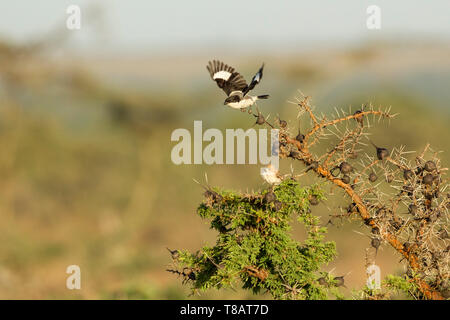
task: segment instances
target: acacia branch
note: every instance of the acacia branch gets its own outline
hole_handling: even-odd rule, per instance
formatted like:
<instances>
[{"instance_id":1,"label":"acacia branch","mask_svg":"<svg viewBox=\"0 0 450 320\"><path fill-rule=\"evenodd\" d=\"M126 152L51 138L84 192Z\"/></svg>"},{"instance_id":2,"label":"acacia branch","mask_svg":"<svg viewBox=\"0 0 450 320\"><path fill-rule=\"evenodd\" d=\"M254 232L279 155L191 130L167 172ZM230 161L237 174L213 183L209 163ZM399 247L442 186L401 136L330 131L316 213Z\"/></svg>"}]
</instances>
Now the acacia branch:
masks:
<instances>
[{"instance_id":1,"label":"acacia branch","mask_svg":"<svg viewBox=\"0 0 450 320\"><path fill-rule=\"evenodd\" d=\"M425 271L420 257L420 251L414 250L418 248L406 246L403 242L397 235L405 226L403 219L396 217L393 209L391 213L393 224L400 224L396 231L379 225L376 220L371 216L368 205L368 202L363 200L364 192L360 192L356 191L354 186L368 169L382 161L378 159L373 160L365 166L353 180L353 185L344 182L332 174L330 169L328 169L328 164L336 153L338 148L345 148L345 143L351 136L356 134L361 135L363 127L363 118L369 115L378 116L391 119L394 115L378 110L359 111L353 114L326 121L325 117L320 123L309 106L309 97L306 97L297 104L305 110L312 120L313 126L305 135L304 140L301 142L288 135L286 130L280 133L280 138L296 149L298 156L291 157L302 162L310 169L317 173L319 177L323 178L344 190L354 204L357 209L356 212L366 225L370 227L375 233L379 233L380 237L392 246L408 263L411 269L417 273L424 273ZM361 132L356 129L342 136L340 142L329 152L319 157L314 156L309 150L312 144L308 140L318 132L330 126L334 126L340 123L357 119L359 123ZM423 279L417 276L412 279L424 296L428 299L443 299L441 293L433 288ZM417 236L423 237L424 233L430 217L423 218L417 231ZM400 170L406 170L407 166L390 156L387 156L384 160L395 165ZM411 196L415 204L417 199L412 190L405 188L398 197L397 203L401 200L404 194ZM431 210L431 201L427 199L424 202L428 210ZM318 163L325 155L326 159L322 165ZM425 150L419 158L423 159ZM342 160L346 160L344 154ZM351 151L354 151L354 144Z\"/></svg>"}]
</instances>

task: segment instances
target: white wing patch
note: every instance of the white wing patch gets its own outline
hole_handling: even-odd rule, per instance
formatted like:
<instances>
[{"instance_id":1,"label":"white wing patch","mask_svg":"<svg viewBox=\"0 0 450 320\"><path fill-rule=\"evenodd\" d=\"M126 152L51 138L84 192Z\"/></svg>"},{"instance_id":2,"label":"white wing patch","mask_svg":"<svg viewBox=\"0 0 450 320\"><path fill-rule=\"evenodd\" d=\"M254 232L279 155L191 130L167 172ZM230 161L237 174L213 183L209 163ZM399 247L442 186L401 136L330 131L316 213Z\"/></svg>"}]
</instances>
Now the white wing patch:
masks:
<instances>
[{"instance_id":1,"label":"white wing patch","mask_svg":"<svg viewBox=\"0 0 450 320\"><path fill-rule=\"evenodd\" d=\"M230 72L222 70L222 71L217 72L213 75L213 79L215 80L218 79L222 79L226 81L230 78L231 74Z\"/></svg>"}]
</instances>

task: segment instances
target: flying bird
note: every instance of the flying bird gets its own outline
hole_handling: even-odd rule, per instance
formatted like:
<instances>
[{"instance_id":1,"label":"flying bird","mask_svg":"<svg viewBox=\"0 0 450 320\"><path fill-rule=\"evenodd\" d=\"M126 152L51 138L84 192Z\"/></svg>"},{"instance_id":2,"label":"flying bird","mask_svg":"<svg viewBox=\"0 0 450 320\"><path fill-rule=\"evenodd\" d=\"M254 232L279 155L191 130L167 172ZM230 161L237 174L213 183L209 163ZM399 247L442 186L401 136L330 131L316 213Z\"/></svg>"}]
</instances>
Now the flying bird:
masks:
<instances>
[{"instance_id":1,"label":"flying bird","mask_svg":"<svg viewBox=\"0 0 450 320\"><path fill-rule=\"evenodd\" d=\"M208 61L207 69L213 81L215 81L219 87L226 93L227 97L224 102L225 105L235 109L245 109L252 106L257 100L264 99L268 99L270 95L264 95L252 96L248 94L262 79L264 64L262 65L249 84L247 84L245 79L232 67L218 60Z\"/></svg>"}]
</instances>

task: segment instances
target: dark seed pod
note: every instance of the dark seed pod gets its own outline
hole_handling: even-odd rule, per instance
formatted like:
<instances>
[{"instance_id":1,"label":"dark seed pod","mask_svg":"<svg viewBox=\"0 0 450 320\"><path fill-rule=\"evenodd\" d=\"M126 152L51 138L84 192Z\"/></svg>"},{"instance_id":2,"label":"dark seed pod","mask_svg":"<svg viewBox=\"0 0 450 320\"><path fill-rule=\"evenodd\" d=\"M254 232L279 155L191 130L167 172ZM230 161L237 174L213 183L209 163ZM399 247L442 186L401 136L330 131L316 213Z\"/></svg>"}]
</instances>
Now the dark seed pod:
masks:
<instances>
[{"instance_id":1,"label":"dark seed pod","mask_svg":"<svg viewBox=\"0 0 450 320\"><path fill-rule=\"evenodd\" d=\"M345 175L341 178L342 182L343 182L347 184L350 182L350 177L347 175Z\"/></svg>"},{"instance_id":2,"label":"dark seed pod","mask_svg":"<svg viewBox=\"0 0 450 320\"><path fill-rule=\"evenodd\" d=\"M345 285L344 276L340 276L338 277L334 277L335 285L337 287L341 287L341 286L345 287Z\"/></svg>"},{"instance_id":3,"label":"dark seed pod","mask_svg":"<svg viewBox=\"0 0 450 320\"><path fill-rule=\"evenodd\" d=\"M378 249L381 243L381 241L377 238L372 238L371 242L371 246L376 249Z\"/></svg>"},{"instance_id":4,"label":"dark seed pod","mask_svg":"<svg viewBox=\"0 0 450 320\"><path fill-rule=\"evenodd\" d=\"M281 210L282 206L282 202L281 201L275 200L274 203L274 210L277 211Z\"/></svg>"},{"instance_id":5,"label":"dark seed pod","mask_svg":"<svg viewBox=\"0 0 450 320\"><path fill-rule=\"evenodd\" d=\"M374 182L376 181L378 177L377 176L373 171L372 174L371 172L369 176L369 180L370 182Z\"/></svg>"},{"instance_id":6,"label":"dark seed pod","mask_svg":"<svg viewBox=\"0 0 450 320\"><path fill-rule=\"evenodd\" d=\"M341 163L339 168L340 168L341 173L346 174L350 173L353 169L351 165L350 164L346 162L343 162Z\"/></svg>"},{"instance_id":7,"label":"dark seed pod","mask_svg":"<svg viewBox=\"0 0 450 320\"><path fill-rule=\"evenodd\" d=\"M281 128L286 128L287 124L288 123L284 120L281 120L280 118L279 123Z\"/></svg>"},{"instance_id":8,"label":"dark seed pod","mask_svg":"<svg viewBox=\"0 0 450 320\"><path fill-rule=\"evenodd\" d=\"M424 168L427 172L431 172L435 170L436 170L436 164L432 161L430 160L425 163Z\"/></svg>"},{"instance_id":9,"label":"dark seed pod","mask_svg":"<svg viewBox=\"0 0 450 320\"><path fill-rule=\"evenodd\" d=\"M328 285L328 283L324 277L322 277L318 279L318 283L323 286L327 287Z\"/></svg>"},{"instance_id":10,"label":"dark seed pod","mask_svg":"<svg viewBox=\"0 0 450 320\"><path fill-rule=\"evenodd\" d=\"M385 148L376 148L377 150L377 157L379 160L383 160L389 156L389 151Z\"/></svg>"},{"instance_id":11,"label":"dark seed pod","mask_svg":"<svg viewBox=\"0 0 450 320\"><path fill-rule=\"evenodd\" d=\"M261 114L260 113L257 117L256 124L261 125L263 125L265 123L265 119L263 115Z\"/></svg>"},{"instance_id":12,"label":"dark seed pod","mask_svg":"<svg viewBox=\"0 0 450 320\"><path fill-rule=\"evenodd\" d=\"M428 174L424 176L422 182L424 183L422 184L428 185L432 185L432 184L434 180L434 178L432 174Z\"/></svg>"},{"instance_id":13,"label":"dark seed pod","mask_svg":"<svg viewBox=\"0 0 450 320\"><path fill-rule=\"evenodd\" d=\"M311 205L315 205L314 206L319 204L319 201L316 195L311 195L309 198L309 202Z\"/></svg>"},{"instance_id":14,"label":"dark seed pod","mask_svg":"<svg viewBox=\"0 0 450 320\"><path fill-rule=\"evenodd\" d=\"M360 117L356 117L355 119L359 124L363 125L363 116L358 116ZM362 111L361 110L357 110L353 115L355 115L355 116L362 113Z\"/></svg>"},{"instance_id":15,"label":"dark seed pod","mask_svg":"<svg viewBox=\"0 0 450 320\"><path fill-rule=\"evenodd\" d=\"M374 234L379 235L380 234L380 230L377 228L372 228L371 233Z\"/></svg>"},{"instance_id":16,"label":"dark seed pod","mask_svg":"<svg viewBox=\"0 0 450 320\"><path fill-rule=\"evenodd\" d=\"M407 180L411 179L414 175L414 174L411 170L407 169L406 168L403 172L403 176L405 180Z\"/></svg>"},{"instance_id":17,"label":"dark seed pod","mask_svg":"<svg viewBox=\"0 0 450 320\"><path fill-rule=\"evenodd\" d=\"M385 148L381 148L377 146L371 141L369 140L370 142L376 149L377 156L378 160L383 160L389 156L389 151Z\"/></svg>"},{"instance_id":18,"label":"dark seed pod","mask_svg":"<svg viewBox=\"0 0 450 320\"><path fill-rule=\"evenodd\" d=\"M305 136L299 132L295 139L301 143L304 141Z\"/></svg>"},{"instance_id":19,"label":"dark seed pod","mask_svg":"<svg viewBox=\"0 0 450 320\"><path fill-rule=\"evenodd\" d=\"M386 176L386 181L387 183L391 183L394 179L394 176L391 174L390 174Z\"/></svg>"},{"instance_id":20,"label":"dark seed pod","mask_svg":"<svg viewBox=\"0 0 450 320\"><path fill-rule=\"evenodd\" d=\"M378 160L382 160L386 159L389 155L389 151L387 149L383 148L378 148L377 151L377 156Z\"/></svg>"},{"instance_id":21,"label":"dark seed pod","mask_svg":"<svg viewBox=\"0 0 450 320\"><path fill-rule=\"evenodd\" d=\"M264 200L266 203L270 203L276 200L277 199L275 193L272 191L270 191L266 193L264 197Z\"/></svg>"},{"instance_id":22,"label":"dark seed pod","mask_svg":"<svg viewBox=\"0 0 450 320\"><path fill-rule=\"evenodd\" d=\"M416 205L412 204L410 204L408 209L409 213L413 215L416 215L418 211L418 207Z\"/></svg>"}]
</instances>

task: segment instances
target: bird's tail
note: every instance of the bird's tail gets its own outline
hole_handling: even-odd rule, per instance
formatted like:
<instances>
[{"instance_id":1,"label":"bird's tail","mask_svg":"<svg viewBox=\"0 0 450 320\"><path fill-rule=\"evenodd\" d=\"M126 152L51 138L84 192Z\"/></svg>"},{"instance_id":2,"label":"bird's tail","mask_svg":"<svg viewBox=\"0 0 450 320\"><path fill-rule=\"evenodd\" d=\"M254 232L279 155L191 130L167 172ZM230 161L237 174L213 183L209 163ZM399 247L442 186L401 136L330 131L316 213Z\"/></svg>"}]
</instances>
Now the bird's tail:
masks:
<instances>
[{"instance_id":1,"label":"bird's tail","mask_svg":"<svg viewBox=\"0 0 450 320\"><path fill-rule=\"evenodd\" d=\"M265 94L267 95L260 95L256 97L259 99L268 99L269 97L269 95Z\"/></svg>"}]
</instances>

